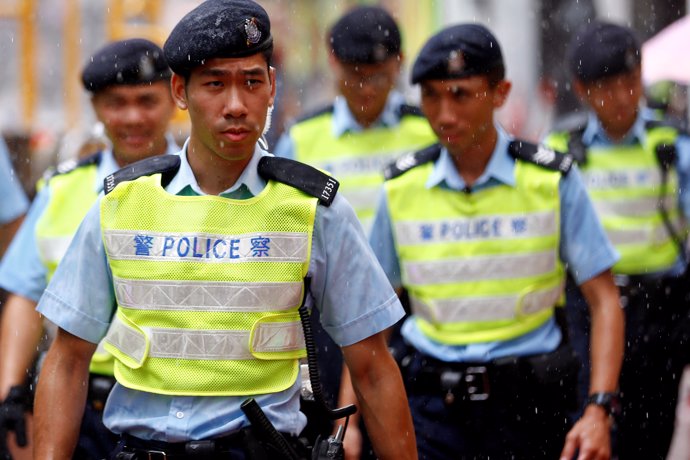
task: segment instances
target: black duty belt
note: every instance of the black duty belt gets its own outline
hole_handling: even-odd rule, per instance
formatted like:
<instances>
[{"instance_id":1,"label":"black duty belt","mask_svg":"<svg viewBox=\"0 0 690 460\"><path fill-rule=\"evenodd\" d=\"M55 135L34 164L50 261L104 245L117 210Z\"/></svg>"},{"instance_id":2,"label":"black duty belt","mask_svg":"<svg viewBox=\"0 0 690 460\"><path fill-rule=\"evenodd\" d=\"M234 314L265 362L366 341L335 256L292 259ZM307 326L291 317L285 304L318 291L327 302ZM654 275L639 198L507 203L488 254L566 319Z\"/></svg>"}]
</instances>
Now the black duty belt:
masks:
<instances>
[{"instance_id":1,"label":"black duty belt","mask_svg":"<svg viewBox=\"0 0 690 460\"><path fill-rule=\"evenodd\" d=\"M222 438L176 443L169 443L161 441L144 440L125 434L121 436L124 442L124 450L115 458L125 460L174 460L208 458L216 458L220 455L229 453L233 449L242 449L244 442L244 429Z\"/></svg>"},{"instance_id":2,"label":"black duty belt","mask_svg":"<svg viewBox=\"0 0 690 460\"><path fill-rule=\"evenodd\" d=\"M485 363L457 363L440 361L417 352L409 357L408 362L403 364L403 371L408 390L413 394L423 394L442 395L447 405L462 403L478 403L489 400L513 398L516 391L536 393L552 387L561 392L575 384L581 363L567 342L563 342L554 352L522 357L509 357L496 359Z\"/></svg>"}]
</instances>

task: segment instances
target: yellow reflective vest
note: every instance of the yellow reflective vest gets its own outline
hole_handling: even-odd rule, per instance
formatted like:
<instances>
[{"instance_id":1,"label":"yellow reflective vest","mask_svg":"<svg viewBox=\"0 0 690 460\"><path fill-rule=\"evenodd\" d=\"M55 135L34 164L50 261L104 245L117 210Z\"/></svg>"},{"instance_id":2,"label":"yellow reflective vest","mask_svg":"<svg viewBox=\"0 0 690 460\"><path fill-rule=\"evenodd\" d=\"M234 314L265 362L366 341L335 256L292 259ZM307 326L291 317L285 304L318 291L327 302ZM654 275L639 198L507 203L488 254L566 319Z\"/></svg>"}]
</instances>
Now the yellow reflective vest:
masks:
<instances>
[{"instance_id":1,"label":"yellow reflective vest","mask_svg":"<svg viewBox=\"0 0 690 460\"><path fill-rule=\"evenodd\" d=\"M500 185L468 194L439 187L426 188L425 183L435 164L427 161L384 183L396 249L399 257L403 286L408 290L413 311L420 330L431 339L447 345L462 345L472 343L509 340L535 330L550 318L563 293L564 269L558 254L560 237L560 213L559 184L561 173L518 159L515 166L516 186Z\"/></svg>"},{"instance_id":2,"label":"yellow reflective vest","mask_svg":"<svg viewBox=\"0 0 690 460\"><path fill-rule=\"evenodd\" d=\"M670 269L679 257L677 245L665 226L658 206L662 193L664 207L672 224L681 238L685 236L685 224L681 218L679 203L678 180L675 168L670 168L665 181L655 152L657 146L661 144L674 145L678 132L672 127L659 126L647 130L644 145L637 144L626 146L590 147L586 148L586 162L580 165L584 182L609 239L622 256L613 268L613 272L631 275L660 272ZM571 134L567 132L552 133L545 141L552 147L564 151L568 150ZM665 191L661 186L665 182Z\"/></svg>"},{"instance_id":3,"label":"yellow reflective vest","mask_svg":"<svg viewBox=\"0 0 690 460\"><path fill-rule=\"evenodd\" d=\"M98 193L95 187L99 158L97 154L81 162L77 167L63 173L59 173L48 179L50 190L50 196L48 204L37 221L35 231L39 254L47 270L47 281L51 279L58 265L65 253L82 220L96 200ZM113 376L113 357L103 349L100 343L90 363L90 372L98 374ZM42 182L39 187L46 186Z\"/></svg>"},{"instance_id":4,"label":"yellow reflective vest","mask_svg":"<svg viewBox=\"0 0 690 460\"><path fill-rule=\"evenodd\" d=\"M289 134L294 143L295 159L327 171L340 181L340 191L352 206L367 233L372 223L376 204L376 197L383 182L383 170L386 165L403 154L413 152L437 141L428 123L419 110L410 106L402 105L400 123L393 127L376 127L358 132L347 132L337 138L333 134L333 110L332 106L300 121L289 129Z\"/></svg>"},{"instance_id":5,"label":"yellow reflective vest","mask_svg":"<svg viewBox=\"0 0 690 460\"><path fill-rule=\"evenodd\" d=\"M116 356L115 377L125 387L154 393L177 395L247 395L278 392L289 387L298 379L298 358L305 356L304 340L298 310L303 298L303 281L308 269L317 200L293 187L271 180L259 195L243 201L213 196L175 196L165 191L161 184L161 173L118 183L101 201L101 221L104 245L113 277L117 308L113 323L105 339L106 349Z\"/></svg>"}]
</instances>

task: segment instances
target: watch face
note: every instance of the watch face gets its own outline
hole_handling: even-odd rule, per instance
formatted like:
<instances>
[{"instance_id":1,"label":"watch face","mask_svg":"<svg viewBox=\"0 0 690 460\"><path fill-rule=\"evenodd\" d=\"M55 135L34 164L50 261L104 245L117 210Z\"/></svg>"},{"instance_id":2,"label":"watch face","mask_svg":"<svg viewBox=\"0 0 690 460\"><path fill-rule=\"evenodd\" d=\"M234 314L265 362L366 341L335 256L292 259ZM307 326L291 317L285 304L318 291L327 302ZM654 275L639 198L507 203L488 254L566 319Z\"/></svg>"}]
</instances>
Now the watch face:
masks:
<instances>
[{"instance_id":1,"label":"watch face","mask_svg":"<svg viewBox=\"0 0 690 460\"><path fill-rule=\"evenodd\" d=\"M619 415L621 408L620 400L617 393L610 393L606 392L604 393L597 393L590 395L587 400L587 404L593 404L598 405L604 408L608 415Z\"/></svg>"}]
</instances>

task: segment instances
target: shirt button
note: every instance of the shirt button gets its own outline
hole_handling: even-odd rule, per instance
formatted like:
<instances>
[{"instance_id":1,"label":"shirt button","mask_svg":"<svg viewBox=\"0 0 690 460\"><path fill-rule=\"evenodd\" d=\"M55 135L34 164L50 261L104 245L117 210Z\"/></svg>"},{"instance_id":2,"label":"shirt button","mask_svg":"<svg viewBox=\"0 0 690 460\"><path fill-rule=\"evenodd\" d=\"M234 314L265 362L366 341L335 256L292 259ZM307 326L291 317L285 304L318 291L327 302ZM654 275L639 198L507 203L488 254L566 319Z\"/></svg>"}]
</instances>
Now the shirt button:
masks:
<instances>
[{"instance_id":1,"label":"shirt button","mask_svg":"<svg viewBox=\"0 0 690 460\"><path fill-rule=\"evenodd\" d=\"M179 412L175 412L177 413L175 414L178 419L182 419L184 417L184 413L180 411L177 411Z\"/></svg>"}]
</instances>

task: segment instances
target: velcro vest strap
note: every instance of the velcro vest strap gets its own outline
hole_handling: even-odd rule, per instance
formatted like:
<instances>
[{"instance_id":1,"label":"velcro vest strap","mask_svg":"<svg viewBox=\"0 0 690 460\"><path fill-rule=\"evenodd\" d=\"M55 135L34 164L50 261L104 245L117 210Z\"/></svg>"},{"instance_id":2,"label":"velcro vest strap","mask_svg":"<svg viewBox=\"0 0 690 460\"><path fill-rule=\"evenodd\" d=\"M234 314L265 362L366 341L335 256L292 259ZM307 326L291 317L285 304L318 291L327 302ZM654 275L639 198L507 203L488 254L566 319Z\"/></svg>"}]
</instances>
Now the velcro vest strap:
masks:
<instances>
[{"instance_id":1,"label":"velcro vest strap","mask_svg":"<svg viewBox=\"0 0 690 460\"><path fill-rule=\"evenodd\" d=\"M305 346L301 323L296 313L265 318L256 322L251 330L198 330L163 328L139 328L118 311L114 318L110 329L104 340L105 349L112 353L126 365L134 369L141 367L148 358L163 358L205 360L285 359L280 353L292 353L302 351Z\"/></svg>"},{"instance_id":2,"label":"velcro vest strap","mask_svg":"<svg viewBox=\"0 0 690 460\"><path fill-rule=\"evenodd\" d=\"M131 181L143 176L161 174L161 186L166 187L174 177L179 169L181 162L179 155L160 155L141 160L131 164L107 176L104 180L104 193L107 195L121 182Z\"/></svg>"},{"instance_id":3,"label":"velcro vest strap","mask_svg":"<svg viewBox=\"0 0 690 460\"><path fill-rule=\"evenodd\" d=\"M337 192L339 185L337 180L313 167L290 159L277 157L265 156L259 160L258 169L259 174L266 180L274 180L291 186L309 195L319 199L319 203L325 206L330 206Z\"/></svg>"},{"instance_id":4,"label":"velcro vest strap","mask_svg":"<svg viewBox=\"0 0 690 460\"><path fill-rule=\"evenodd\" d=\"M573 163L573 157L567 154L561 153L549 148L542 144L538 145L526 141L518 140L514 140L509 144L508 151L514 158L523 160L546 168L555 171L561 171L564 175L568 173Z\"/></svg>"}]
</instances>

